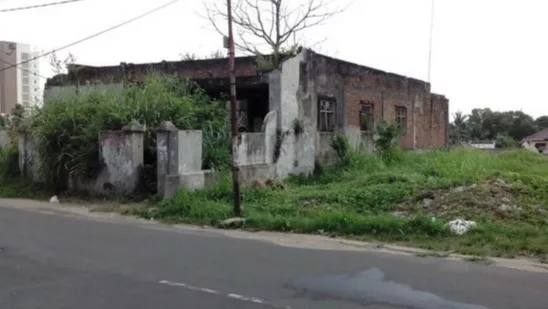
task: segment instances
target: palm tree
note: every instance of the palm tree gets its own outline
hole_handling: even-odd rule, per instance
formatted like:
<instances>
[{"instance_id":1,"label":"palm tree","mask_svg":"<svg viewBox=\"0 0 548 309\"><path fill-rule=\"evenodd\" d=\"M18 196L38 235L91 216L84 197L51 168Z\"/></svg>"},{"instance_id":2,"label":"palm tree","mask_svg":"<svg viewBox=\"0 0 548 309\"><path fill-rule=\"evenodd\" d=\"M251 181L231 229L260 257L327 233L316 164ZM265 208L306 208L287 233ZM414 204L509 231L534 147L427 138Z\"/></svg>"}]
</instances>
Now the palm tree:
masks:
<instances>
[{"instance_id":1,"label":"palm tree","mask_svg":"<svg viewBox=\"0 0 548 309\"><path fill-rule=\"evenodd\" d=\"M463 114L463 112L459 111L457 111L454 115L453 125L455 130L455 136L457 144L461 142L462 140L466 138L467 134L467 125L468 115Z\"/></svg>"}]
</instances>

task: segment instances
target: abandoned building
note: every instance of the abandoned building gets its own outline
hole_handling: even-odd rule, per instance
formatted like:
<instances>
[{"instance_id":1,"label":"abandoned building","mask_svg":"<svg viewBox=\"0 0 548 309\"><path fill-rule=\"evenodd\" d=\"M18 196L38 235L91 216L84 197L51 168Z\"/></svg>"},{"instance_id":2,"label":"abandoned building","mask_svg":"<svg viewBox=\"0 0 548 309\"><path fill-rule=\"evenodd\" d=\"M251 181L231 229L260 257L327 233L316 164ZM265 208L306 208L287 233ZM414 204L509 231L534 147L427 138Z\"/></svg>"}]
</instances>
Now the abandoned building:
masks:
<instances>
[{"instance_id":1,"label":"abandoned building","mask_svg":"<svg viewBox=\"0 0 548 309\"><path fill-rule=\"evenodd\" d=\"M283 175L290 173L312 171L315 160L328 153L329 141L334 131L344 131L354 146L370 152L373 148L372 144L374 126L381 118L399 123L405 129L399 145L406 149L427 149L447 147L448 119L448 99L441 95L431 93L429 83L419 80L371 68L325 56L308 49L301 49L296 56L285 58L278 69L263 69L258 67L256 57L240 57L236 58L237 93L240 129L248 134L264 131L266 125L274 116L276 132L302 132L306 138L295 137L284 153L283 163L273 163L285 165L277 173ZM58 75L47 81L44 97L46 105L51 98L84 92L97 87L117 91L123 89L124 83L142 80L150 72L161 72L185 77L194 81L213 97L218 97L229 89L229 75L227 58L144 64L121 64L117 66L99 67L80 65L71 66L67 75Z\"/></svg>"}]
</instances>

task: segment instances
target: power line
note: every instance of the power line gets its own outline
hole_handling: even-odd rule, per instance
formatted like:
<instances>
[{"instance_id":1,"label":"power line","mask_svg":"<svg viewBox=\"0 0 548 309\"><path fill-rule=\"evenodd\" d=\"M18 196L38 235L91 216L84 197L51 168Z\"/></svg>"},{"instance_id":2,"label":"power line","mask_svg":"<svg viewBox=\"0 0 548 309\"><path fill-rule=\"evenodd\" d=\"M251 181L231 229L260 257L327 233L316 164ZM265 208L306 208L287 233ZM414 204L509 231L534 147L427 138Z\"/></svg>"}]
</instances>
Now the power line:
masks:
<instances>
[{"instance_id":1,"label":"power line","mask_svg":"<svg viewBox=\"0 0 548 309\"><path fill-rule=\"evenodd\" d=\"M4 9L0 10L0 13L17 11L34 9L39 8L61 5L66 4L83 1L85 0L64 0L66 1L62 1L33 5L29 6L12 8L8 9Z\"/></svg>"},{"instance_id":2,"label":"power line","mask_svg":"<svg viewBox=\"0 0 548 309\"><path fill-rule=\"evenodd\" d=\"M84 42L116 29L145 17L162 9L174 4L181 0L174 0L155 8L121 23L118 24L86 37L63 46L41 54L32 58L4 68L0 72L1 72L14 67L45 57L57 52L71 47Z\"/></svg>"},{"instance_id":3,"label":"power line","mask_svg":"<svg viewBox=\"0 0 548 309\"><path fill-rule=\"evenodd\" d=\"M17 66L18 69L22 71L29 72L27 73L32 74L36 76L40 77L44 79L48 79L48 77L46 77L30 70L24 68L20 66ZM7 61L3 59L0 59L0 61L7 65L16 66L14 64Z\"/></svg>"}]
</instances>

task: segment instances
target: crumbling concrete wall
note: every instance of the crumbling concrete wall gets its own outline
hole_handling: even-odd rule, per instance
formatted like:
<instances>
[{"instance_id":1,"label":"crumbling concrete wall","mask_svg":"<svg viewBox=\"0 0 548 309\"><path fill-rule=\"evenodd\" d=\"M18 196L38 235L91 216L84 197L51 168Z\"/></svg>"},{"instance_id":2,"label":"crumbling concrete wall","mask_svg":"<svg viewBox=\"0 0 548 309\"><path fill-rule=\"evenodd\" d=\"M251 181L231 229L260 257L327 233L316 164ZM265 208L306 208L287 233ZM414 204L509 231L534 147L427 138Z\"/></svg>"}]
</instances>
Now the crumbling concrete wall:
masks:
<instances>
[{"instance_id":1,"label":"crumbling concrete wall","mask_svg":"<svg viewBox=\"0 0 548 309\"><path fill-rule=\"evenodd\" d=\"M27 132L20 132L18 140L19 163L19 169L23 178L31 180L33 182L42 182L43 178L41 177L40 168L40 159L39 154L37 150L37 145L31 134Z\"/></svg>"},{"instance_id":2,"label":"crumbling concrete wall","mask_svg":"<svg viewBox=\"0 0 548 309\"><path fill-rule=\"evenodd\" d=\"M99 135L100 157L102 164L101 168L94 176L71 175L69 185L70 190L94 195L109 196L121 196L133 194L141 187L143 179L144 139L144 128L135 121L123 127L121 131L102 131Z\"/></svg>"},{"instance_id":3,"label":"crumbling concrete wall","mask_svg":"<svg viewBox=\"0 0 548 309\"><path fill-rule=\"evenodd\" d=\"M330 146L330 142L334 136L334 133L326 132L318 132L316 140L316 160L323 165L328 165L333 163L336 159L336 154L332 147Z\"/></svg>"},{"instance_id":4,"label":"crumbling concrete wall","mask_svg":"<svg viewBox=\"0 0 548 309\"><path fill-rule=\"evenodd\" d=\"M241 185L246 186L250 186L256 182L261 183L265 183L270 180L276 179L276 166L269 164L255 164L253 165L240 166L240 181Z\"/></svg>"},{"instance_id":5,"label":"crumbling concrete wall","mask_svg":"<svg viewBox=\"0 0 548 309\"><path fill-rule=\"evenodd\" d=\"M291 174L309 174L313 172L314 168L316 151L315 139L316 133L313 101L316 95L314 90L313 83L309 78L308 71L310 70L306 51L302 51L298 55L283 62L280 72L280 86L278 90L280 91L280 101L279 108L277 112L278 119L277 140L275 152L276 173L278 177L284 178Z\"/></svg>"},{"instance_id":6,"label":"crumbling concrete wall","mask_svg":"<svg viewBox=\"0 0 548 309\"><path fill-rule=\"evenodd\" d=\"M265 133L243 133L239 135L238 146L238 152L237 156L238 160L240 166L260 164L266 164L266 137Z\"/></svg>"},{"instance_id":7,"label":"crumbling concrete wall","mask_svg":"<svg viewBox=\"0 0 548 309\"><path fill-rule=\"evenodd\" d=\"M7 147L11 144L11 139L9 135L8 131L4 130L0 130L0 149L3 149Z\"/></svg>"},{"instance_id":8,"label":"crumbling concrete wall","mask_svg":"<svg viewBox=\"0 0 548 309\"><path fill-rule=\"evenodd\" d=\"M276 178L276 165L274 165L276 148L281 145L276 145L277 141L277 114L274 110L266 115L263 122L262 129L263 133L245 133L241 134L237 148L237 160L240 173L240 181L243 186L252 185L254 181L263 183Z\"/></svg>"},{"instance_id":9,"label":"crumbling concrete wall","mask_svg":"<svg viewBox=\"0 0 548 309\"><path fill-rule=\"evenodd\" d=\"M210 170L201 170L202 162L202 132L194 130L178 130L170 121L163 121L157 129L157 188L159 196L164 197L169 197L175 195L180 188L184 188L192 190L205 188L214 184L217 179L215 173Z\"/></svg>"}]
</instances>

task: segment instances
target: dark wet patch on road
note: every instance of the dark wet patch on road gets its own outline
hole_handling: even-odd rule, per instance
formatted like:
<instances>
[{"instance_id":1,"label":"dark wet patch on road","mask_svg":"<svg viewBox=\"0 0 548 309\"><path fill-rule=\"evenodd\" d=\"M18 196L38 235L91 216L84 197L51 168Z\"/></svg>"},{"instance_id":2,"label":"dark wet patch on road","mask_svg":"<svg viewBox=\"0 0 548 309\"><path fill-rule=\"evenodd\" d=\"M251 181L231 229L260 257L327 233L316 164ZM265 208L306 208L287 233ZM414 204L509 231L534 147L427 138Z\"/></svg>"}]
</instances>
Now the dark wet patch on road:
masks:
<instances>
[{"instance_id":1,"label":"dark wet patch on road","mask_svg":"<svg viewBox=\"0 0 548 309\"><path fill-rule=\"evenodd\" d=\"M385 305L392 306L396 308L415 309L490 309L485 306L461 303L450 301L432 293L414 290L410 286L386 280L384 275L380 269L372 269L353 275L328 275L319 277L303 278L299 278L289 281L286 285L286 287L301 293L310 298L318 300L327 299L341 300L356 303L367 306L370 305Z\"/></svg>"}]
</instances>

